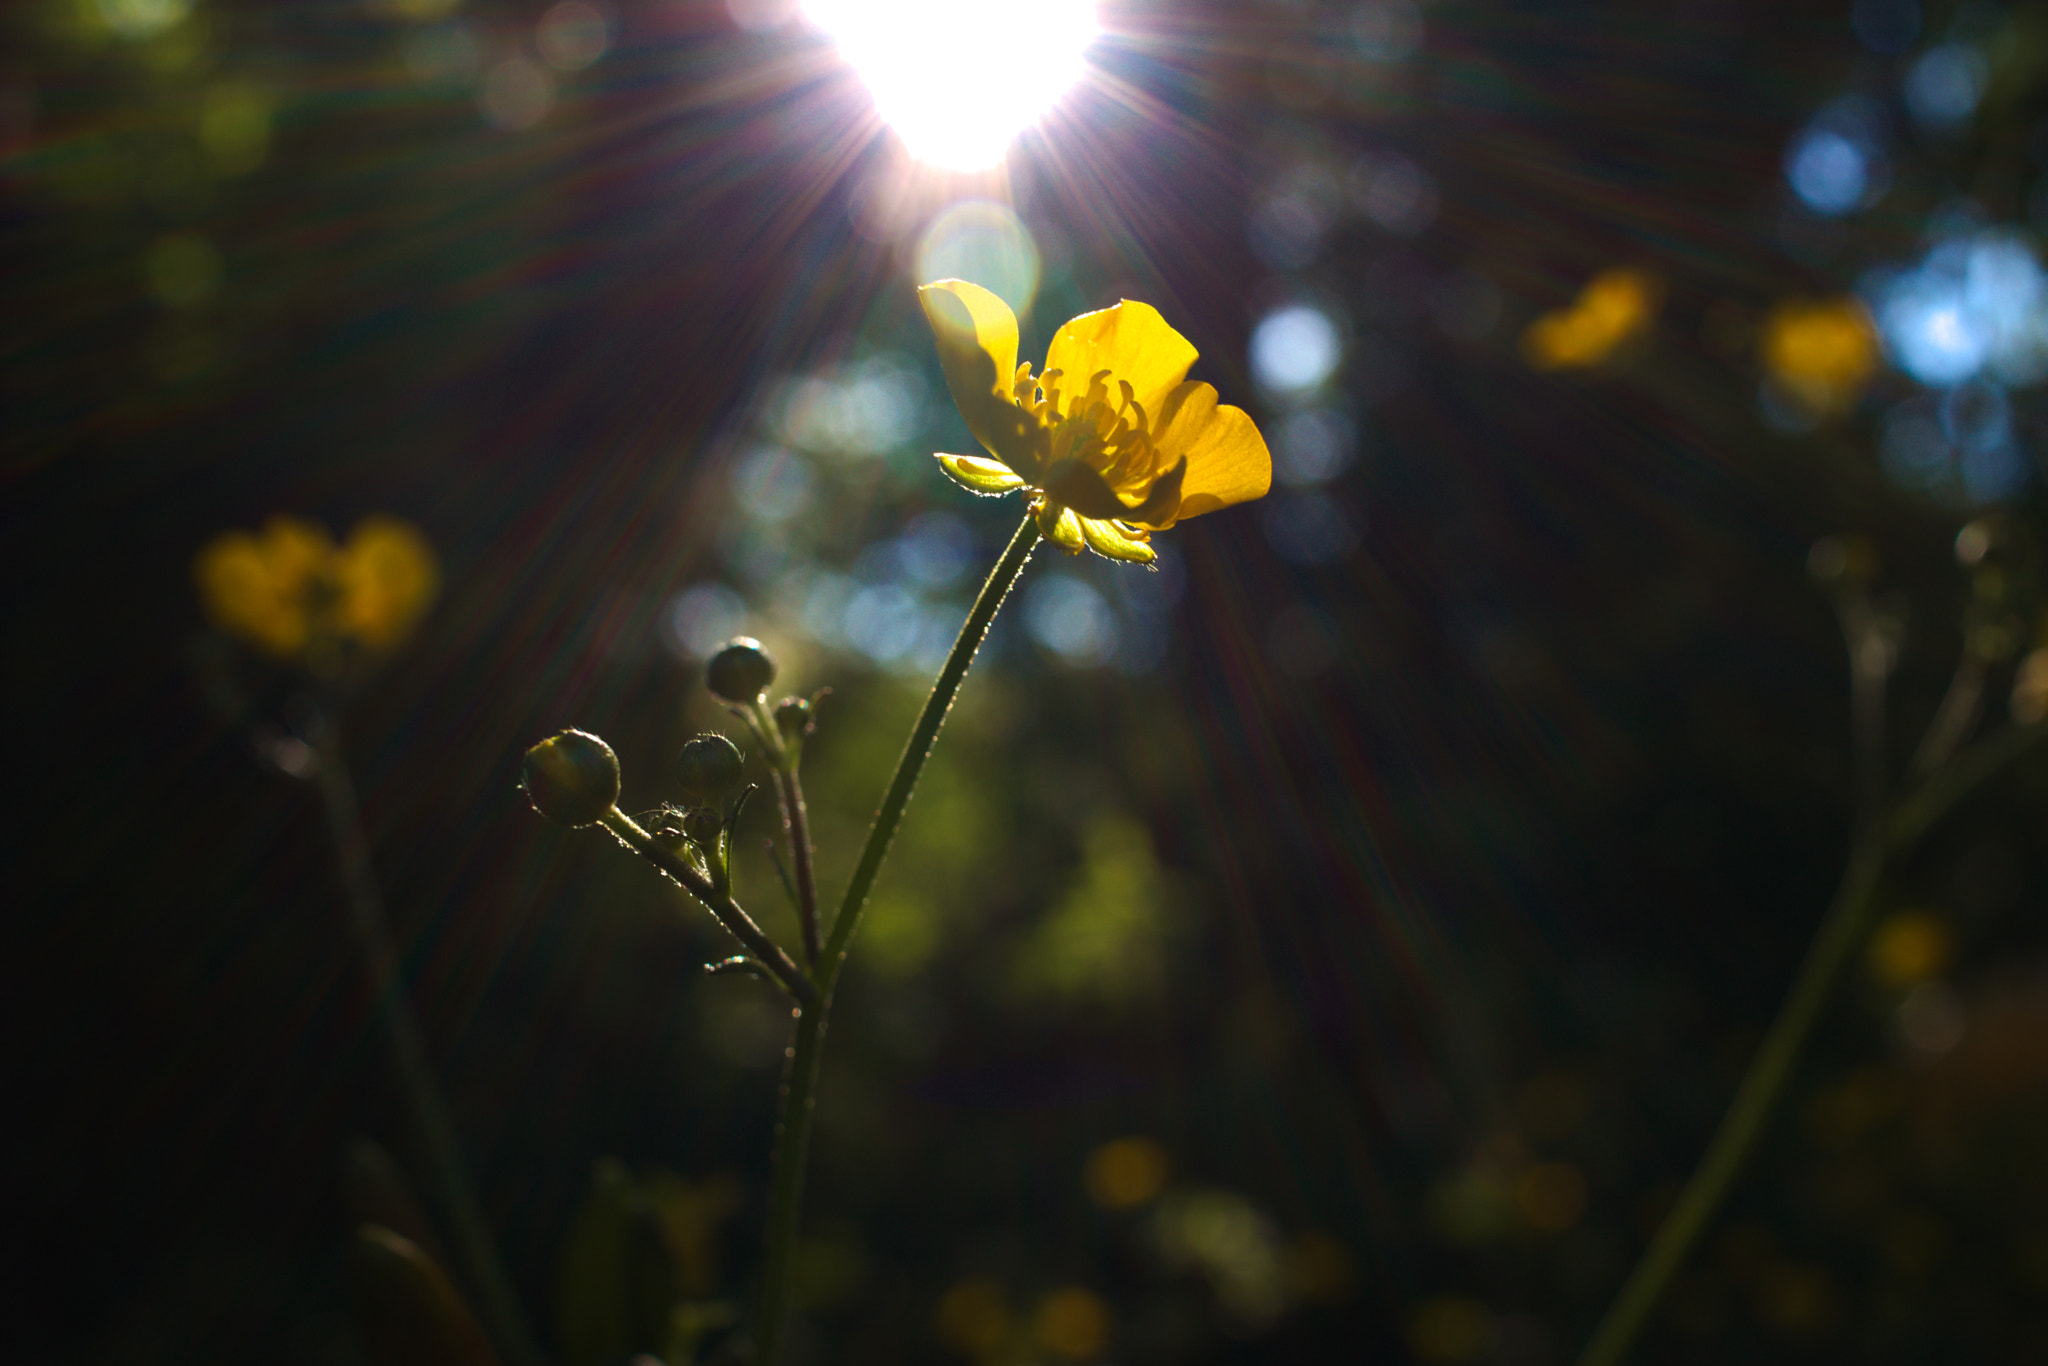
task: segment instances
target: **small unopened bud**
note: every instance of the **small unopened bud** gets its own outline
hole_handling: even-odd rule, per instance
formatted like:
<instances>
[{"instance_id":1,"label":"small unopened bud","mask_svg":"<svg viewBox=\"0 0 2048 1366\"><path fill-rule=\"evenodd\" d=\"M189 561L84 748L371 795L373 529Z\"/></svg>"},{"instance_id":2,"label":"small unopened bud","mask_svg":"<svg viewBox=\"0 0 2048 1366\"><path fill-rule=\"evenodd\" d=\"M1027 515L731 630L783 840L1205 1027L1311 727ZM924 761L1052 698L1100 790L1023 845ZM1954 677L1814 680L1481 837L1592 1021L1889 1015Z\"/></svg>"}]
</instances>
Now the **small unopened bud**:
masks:
<instances>
[{"instance_id":1,"label":"small unopened bud","mask_svg":"<svg viewBox=\"0 0 2048 1366\"><path fill-rule=\"evenodd\" d=\"M787 749L794 751L815 728L812 700L801 697L788 697L776 704L773 714L778 735Z\"/></svg>"},{"instance_id":2,"label":"small unopened bud","mask_svg":"<svg viewBox=\"0 0 2048 1366\"><path fill-rule=\"evenodd\" d=\"M600 737L571 729L529 748L524 758L523 787L535 809L551 820L573 827L593 825L615 806L621 791L620 769L614 752Z\"/></svg>"},{"instance_id":3,"label":"small unopened bud","mask_svg":"<svg viewBox=\"0 0 2048 1366\"><path fill-rule=\"evenodd\" d=\"M775 663L758 640L740 636L720 648L707 663L706 684L713 694L728 702L743 706L759 702L776 675Z\"/></svg>"},{"instance_id":4,"label":"small unopened bud","mask_svg":"<svg viewBox=\"0 0 2048 1366\"><path fill-rule=\"evenodd\" d=\"M714 809L704 808L686 812L682 819L683 834L709 857L716 858L720 851L720 840L724 832L724 816Z\"/></svg>"},{"instance_id":5,"label":"small unopened bud","mask_svg":"<svg viewBox=\"0 0 2048 1366\"><path fill-rule=\"evenodd\" d=\"M705 733L692 738L683 746L675 766L684 805L690 808L721 807L740 790L743 783L743 757L730 739L718 733Z\"/></svg>"}]
</instances>

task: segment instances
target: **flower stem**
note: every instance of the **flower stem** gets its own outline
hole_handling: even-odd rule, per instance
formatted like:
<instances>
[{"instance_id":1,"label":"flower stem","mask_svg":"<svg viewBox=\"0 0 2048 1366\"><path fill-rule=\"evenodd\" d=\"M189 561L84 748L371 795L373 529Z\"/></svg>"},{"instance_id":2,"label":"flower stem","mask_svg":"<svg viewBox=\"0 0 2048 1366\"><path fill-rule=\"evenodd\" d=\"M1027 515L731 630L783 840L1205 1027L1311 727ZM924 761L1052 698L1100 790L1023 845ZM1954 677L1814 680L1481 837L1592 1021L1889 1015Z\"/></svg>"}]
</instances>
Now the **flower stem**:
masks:
<instances>
[{"instance_id":1,"label":"flower stem","mask_svg":"<svg viewBox=\"0 0 2048 1366\"><path fill-rule=\"evenodd\" d=\"M500 1348L516 1366L537 1366L543 1359L500 1258L462 1157L454 1124L434 1076L420 1028L406 998L353 787L336 727L328 724L315 735L318 762L315 777L337 853L351 922L371 994L372 1029L381 1023L405 1099L434 1176L435 1186L478 1305Z\"/></svg>"},{"instance_id":2,"label":"flower stem","mask_svg":"<svg viewBox=\"0 0 2048 1366\"><path fill-rule=\"evenodd\" d=\"M806 964L814 970L821 954L820 916L814 876L813 853L808 827L806 807L798 774L794 762L785 762L777 766L777 783L791 855Z\"/></svg>"},{"instance_id":3,"label":"flower stem","mask_svg":"<svg viewBox=\"0 0 2048 1366\"><path fill-rule=\"evenodd\" d=\"M817 993L812 981L730 896L681 856L654 839L645 829L614 806L598 822L625 844L690 892L759 960L764 968L799 1002L815 1000Z\"/></svg>"},{"instance_id":4,"label":"flower stem","mask_svg":"<svg viewBox=\"0 0 2048 1366\"><path fill-rule=\"evenodd\" d=\"M782 1095L773 1166L763 1276L754 1329L755 1366L774 1366L780 1349L798 1233L805 1169L823 1041L834 989L870 891L929 754L966 673L1001 604L1022 571L1041 535L1034 517L1027 515L982 587L938 675L903 750L834 919L829 939L813 971L817 999L800 1004Z\"/></svg>"},{"instance_id":5,"label":"flower stem","mask_svg":"<svg viewBox=\"0 0 2048 1366\"><path fill-rule=\"evenodd\" d=\"M2013 727L1964 751L1896 805L1856 845L1832 903L1782 1005L1698 1166L1590 1339L1577 1366L1617 1366L1727 1194L1781 1098L1830 992L1867 933L1877 905L1876 893L1889 856L1906 849L1958 801L2048 733L2041 727Z\"/></svg>"}]
</instances>

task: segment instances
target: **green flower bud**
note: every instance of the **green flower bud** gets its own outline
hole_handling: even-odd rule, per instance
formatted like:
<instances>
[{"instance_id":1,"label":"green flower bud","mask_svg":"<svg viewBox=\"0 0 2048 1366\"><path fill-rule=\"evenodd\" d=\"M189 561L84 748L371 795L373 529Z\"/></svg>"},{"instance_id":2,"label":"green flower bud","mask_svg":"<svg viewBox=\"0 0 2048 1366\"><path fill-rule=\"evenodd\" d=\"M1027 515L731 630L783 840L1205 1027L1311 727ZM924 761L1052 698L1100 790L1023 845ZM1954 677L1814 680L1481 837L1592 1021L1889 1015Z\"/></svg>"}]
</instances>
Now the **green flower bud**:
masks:
<instances>
[{"instance_id":1,"label":"green flower bud","mask_svg":"<svg viewBox=\"0 0 2048 1366\"><path fill-rule=\"evenodd\" d=\"M535 809L550 819L575 828L594 824L615 806L621 791L620 769L614 752L600 737L570 729L532 747L525 754L522 786Z\"/></svg>"},{"instance_id":2,"label":"green flower bud","mask_svg":"<svg viewBox=\"0 0 2048 1366\"><path fill-rule=\"evenodd\" d=\"M794 752L815 727L812 702L803 697L788 697L776 704L773 714L777 731L785 747Z\"/></svg>"},{"instance_id":3,"label":"green flower bud","mask_svg":"<svg viewBox=\"0 0 2048 1366\"><path fill-rule=\"evenodd\" d=\"M683 831L686 837L704 853L708 859L716 860L721 853L720 840L724 833L724 820L722 814L711 808L699 808L686 813L682 820Z\"/></svg>"},{"instance_id":4,"label":"green flower bud","mask_svg":"<svg viewBox=\"0 0 2048 1366\"><path fill-rule=\"evenodd\" d=\"M714 654L707 665L706 678L708 688L713 694L730 703L745 706L760 701L776 673L775 663L758 641L747 637L739 637L727 643Z\"/></svg>"},{"instance_id":5,"label":"green flower bud","mask_svg":"<svg viewBox=\"0 0 2048 1366\"><path fill-rule=\"evenodd\" d=\"M740 791L743 784L743 758L734 743L722 734L704 732L684 744L677 761L676 771L684 803L689 808L720 808Z\"/></svg>"}]
</instances>

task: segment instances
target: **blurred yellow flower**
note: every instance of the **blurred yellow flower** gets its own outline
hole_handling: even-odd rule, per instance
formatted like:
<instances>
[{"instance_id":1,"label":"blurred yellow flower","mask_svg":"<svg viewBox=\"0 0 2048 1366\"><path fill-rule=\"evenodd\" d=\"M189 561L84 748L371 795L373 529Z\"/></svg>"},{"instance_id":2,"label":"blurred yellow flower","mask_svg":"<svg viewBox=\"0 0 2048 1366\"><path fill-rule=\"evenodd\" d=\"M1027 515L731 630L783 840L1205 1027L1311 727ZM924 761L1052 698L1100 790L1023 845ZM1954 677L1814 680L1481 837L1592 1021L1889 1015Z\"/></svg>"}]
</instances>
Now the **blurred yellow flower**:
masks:
<instances>
[{"instance_id":1,"label":"blurred yellow flower","mask_svg":"<svg viewBox=\"0 0 2048 1366\"><path fill-rule=\"evenodd\" d=\"M1594 276L1571 306L1541 315L1528 326L1521 339L1526 360L1537 369L1581 368L1596 365L1646 330L1657 309L1659 289L1655 278L1642 271L1617 267Z\"/></svg>"},{"instance_id":2,"label":"blurred yellow flower","mask_svg":"<svg viewBox=\"0 0 2048 1366\"><path fill-rule=\"evenodd\" d=\"M1816 301L1788 300L1773 310L1763 325L1761 340L1762 359L1772 378L1814 415L1830 415L1844 411L1854 402L1877 368L1880 353L1877 333L1863 305L1852 296Z\"/></svg>"},{"instance_id":3,"label":"blurred yellow flower","mask_svg":"<svg viewBox=\"0 0 2048 1366\"><path fill-rule=\"evenodd\" d=\"M1026 488L1043 534L1073 553L1084 545L1111 558L1146 564L1155 558L1149 535L1186 518L1265 495L1271 485L1271 457L1252 419L1239 408L1219 405L1214 387L1184 378L1198 352L1149 305L1130 301L1069 320L1056 332L1040 375L1017 361L1018 326L1010 307L988 290L961 280L943 280L920 287L920 299L935 336L948 387L971 432L995 459L945 454L937 457L949 475L972 491L991 495Z\"/></svg>"},{"instance_id":4,"label":"blurred yellow flower","mask_svg":"<svg viewBox=\"0 0 2048 1366\"><path fill-rule=\"evenodd\" d=\"M358 522L346 544L337 547L325 527L280 515L269 520L258 534L235 530L215 536L195 556L194 573L203 608L216 626L276 658L301 662L321 673L339 666L341 652L351 645L373 651L387 650L402 639L430 604L438 589L438 568L431 547L415 526L377 515Z\"/></svg>"}]
</instances>

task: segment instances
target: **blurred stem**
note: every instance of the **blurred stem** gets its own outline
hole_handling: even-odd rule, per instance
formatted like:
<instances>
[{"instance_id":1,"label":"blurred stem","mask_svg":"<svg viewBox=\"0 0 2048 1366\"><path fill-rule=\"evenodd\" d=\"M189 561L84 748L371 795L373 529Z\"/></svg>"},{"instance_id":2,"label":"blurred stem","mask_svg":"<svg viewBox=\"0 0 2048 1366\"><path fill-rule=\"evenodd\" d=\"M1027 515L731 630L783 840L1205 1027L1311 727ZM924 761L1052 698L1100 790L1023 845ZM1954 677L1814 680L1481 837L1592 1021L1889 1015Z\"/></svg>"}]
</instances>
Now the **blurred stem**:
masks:
<instances>
[{"instance_id":1,"label":"blurred stem","mask_svg":"<svg viewBox=\"0 0 2048 1366\"><path fill-rule=\"evenodd\" d=\"M813 1000L818 995L811 980L729 895L678 853L654 839L645 829L614 806L598 821L618 839L674 880L704 905L791 995L801 1002Z\"/></svg>"},{"instance_id":2,"label":"blurred stem","mask_svg":"<svg viewBox=\"0 0 2048 1366\"><path fill-rule=\"evenodd\" d=\"M806 965L815 970L821 953L820 917L814 877L813 854L808 828L806 807L795 762L785 757L777 766L777 783L791 855Z\"/></svg>"},{"instance_id":3,"label":"blurred stem","mask_svg":"<svg viewBox=\"0 0 2048 1366\"><path fill-rule=\"evenodd\" d=\"M775 1366L788 1307L806 1163L824 1035L836 983L870 891L929 754L968 669L1001 604L1019 576L1041 536L1035 518L1028 512L980 591L938 675L903 750L834 919L829 941L814 969L816 1000L800 1006L782 1094L774 1158L762 1284L754 1328L755 1366Z\"/></svg>"},{"instance_id":4,"label":"blurred stem","mask_svg":"<svg viewBox=\"0 0 2048 1366\"><path fill-rule=\"evenodd\" d=\"M1916 777L1924 777L1938 770L1969 732L1980 710L1986 673L1984 660L1976 651L1967 647L1949 687L1909 767L1909 772Z\"/></svg>"},{"instance_id":5,"label":"blurred stem","mask_svg":"<svg viewBox=\"0 0 2048 1366\"><path fill-rule=\"evenodd\" d=\"M315 744L318 757L316 779L339 862L351 922L371 994L371 1026L386 1036L401 1086L432 1169L441 1204L484 1318L501 1348L516 1366L537 1366L544 1359L520 1309L462 1158L454 1125L429 1062L422 1035L402 985L354 789L346 764L338 728L330 723L320 727Z\"/></svg>"},{"instance_id":6,"label":"blurred stem","mask_svg":"<svg viewBox=\"0 0 2048 1366\"><path fill-rule=\"evenodd\" d=\"M1885 769L1886 692L1893 654L1882 619L1864 592L1859 588L1840 605L1841 620L1850 663L1852 743L1855 766L1855 830L1858 841L1872 837L1882 810L1886 784Z\"/></svg>"},{"instance_id":7,"label":"blurred stem","mask_svg":"<svg viewBox=\"0 0 2048 1366\"><path fill-rule=\"evenodd\" d=\"M1777 1016L1757 1052L1703 1158L1579 1358L1579 1366L1618 1366L1727 1194L1784 1091L1830 992L1868 931L1877 903L1876 893L1889 858L1910 848L1926 830L1976 787L2025 752L2048 728L2015 726L1982 741L1962 753L1899 802L1858 840L1839 888Z\"/></svg>"}]
</instances>

